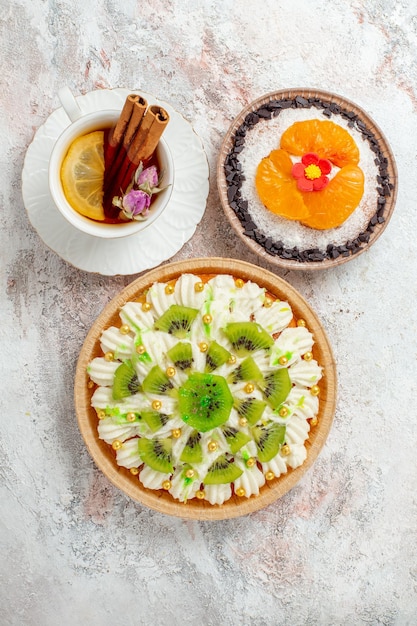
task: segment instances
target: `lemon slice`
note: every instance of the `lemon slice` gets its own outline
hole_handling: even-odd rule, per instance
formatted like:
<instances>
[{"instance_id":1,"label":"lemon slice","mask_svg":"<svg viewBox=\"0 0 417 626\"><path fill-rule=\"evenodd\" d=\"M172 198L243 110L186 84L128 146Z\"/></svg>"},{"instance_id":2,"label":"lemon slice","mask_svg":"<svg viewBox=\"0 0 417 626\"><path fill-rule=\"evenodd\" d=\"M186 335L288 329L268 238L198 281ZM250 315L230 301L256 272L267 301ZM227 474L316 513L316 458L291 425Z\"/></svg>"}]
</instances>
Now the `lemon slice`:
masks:
<instances>
[{"instance_id":1,"label":"lemon slice","mask_svg":"<svg viewBox=\"0 0 417 626\"><path fill-rule=\"evenodd\" d=\"M61 167L61 179L64 192L68 201L77 212L93 220L101 221L105 219L103 204L104 151L103 147L104 131L95 131L78 137L71 145Z\"/></svg>"}]
</instances>

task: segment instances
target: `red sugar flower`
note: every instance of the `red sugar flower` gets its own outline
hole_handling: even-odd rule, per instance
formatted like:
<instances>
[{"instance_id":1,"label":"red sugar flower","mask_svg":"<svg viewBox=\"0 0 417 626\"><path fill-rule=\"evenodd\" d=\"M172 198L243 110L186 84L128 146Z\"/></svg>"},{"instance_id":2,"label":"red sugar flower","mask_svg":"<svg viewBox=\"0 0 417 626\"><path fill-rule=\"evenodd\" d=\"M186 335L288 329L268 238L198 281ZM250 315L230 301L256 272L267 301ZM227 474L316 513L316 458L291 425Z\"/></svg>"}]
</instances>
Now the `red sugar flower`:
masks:
<instances>
[{"instance_id":1,"label":"red sugar flower","mask_svg":"<svg viewBox=\"0 0 417 626\"><path fill-rule=\"evenodd\" d=\"M316 153L309 152L302 156L301 162L295 163L292 168L292 175L297 181L297 186L300 191L319 191L323 189L328 185L329 181L327 174L329 174L332 168L331 162L326 159L320 159Z\"/></svg>"}]
</instances>

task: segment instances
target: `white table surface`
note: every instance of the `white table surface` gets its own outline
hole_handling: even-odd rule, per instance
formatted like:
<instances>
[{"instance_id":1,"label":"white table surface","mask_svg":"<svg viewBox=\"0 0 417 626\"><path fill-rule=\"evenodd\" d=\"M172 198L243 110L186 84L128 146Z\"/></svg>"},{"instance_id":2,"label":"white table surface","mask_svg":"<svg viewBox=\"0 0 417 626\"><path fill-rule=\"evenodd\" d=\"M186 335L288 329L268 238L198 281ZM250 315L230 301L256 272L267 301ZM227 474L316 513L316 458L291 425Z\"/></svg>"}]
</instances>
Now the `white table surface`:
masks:
<instances>
[{"instance_id":1,"label":"white table surface","mask_svg":"<svg viewBox=\"0 0 417 626\"><path fill-rule=\"evenodd\" d=\"M1 547L0 624L7 626L215 625L417 625L416 449L417 437L416 305L417 57L417 7L414 0L314 0L169 0L109 2L94 0L0 0L1 117L0 184L1 351L1 465L0 536ZM107 302L135 277L101 277L74 268L46 247L30 223L22 201L21 178L24 155L37 129L59 105L57 91L65 84L77 95L99 88L124 87L143 90L171 103L192 125L204 143L210 167L210 189L206 212L193 237L173 260L204 256L230 256L256 263L275 272L295 286L317 311L332 343L338 369L339 399L333 427L320 457L298 485L283 498L259 513L223 522L192 522L164 516L131 501L109 483L95 466L84 445L77 426L73 402L73 379L77 356L89 328ZM370 250L337 269L315 273L278 270L248 251L229 225L220 207L215 175L216 159L224 135L233 119L248 102L268 92L290 87L311 87L339 93L364 108L384 131L395 156L399 174L397 206L385 233Z\"/></svg>"}]
</instances>

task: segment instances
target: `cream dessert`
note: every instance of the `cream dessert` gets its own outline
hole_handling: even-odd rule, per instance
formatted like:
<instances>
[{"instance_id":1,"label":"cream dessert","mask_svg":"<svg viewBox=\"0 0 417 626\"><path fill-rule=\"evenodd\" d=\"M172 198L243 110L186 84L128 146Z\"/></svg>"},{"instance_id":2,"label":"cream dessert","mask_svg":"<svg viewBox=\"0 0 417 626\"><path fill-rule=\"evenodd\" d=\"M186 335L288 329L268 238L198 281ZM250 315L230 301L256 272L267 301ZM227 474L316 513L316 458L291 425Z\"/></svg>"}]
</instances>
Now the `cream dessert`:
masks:
<instances>
[{"instance_id":1,"label":"cream dessert","mask_svg":"<svg viewBox=\"0 0 417 626\"><path fill-rule=\"evenodd\" d=\"M138 300L126 302L120 309L120 325L107 327L100 336L101 355L92 359L87 369L92 389L91 404L98 416L98 437L113 448L115 463L129 470L147 489L168 491L174 499L185 503L194 498L219 506L232 497L245 498L257 496L265 483L303 464L307 456L306 442L311 428L317 423L322 368L315 358L314 338L302 319L296 319L288 302L277 300L257 283L225 274L202 278L186 272L175 281L154 283Z\"/></svg>"},{"instance_id":2,"label":"cream dessert","mask_svg":"<svg viewBox=\"0 0 417 626\"><path fill-rule=\"evenodd\" d=\"M249 113L234 133L232 145L224 164L228 203L241 222L243 234L262 246L270 255L301 262L315 262L355 254L368 243L375 229L385 221L385 205L392 194L393 184L388 171L388 161L376 136L356 113L333 102L316 97L306 98L297 96L293 98L271 99Z\"/></svg>"}]
</instances>

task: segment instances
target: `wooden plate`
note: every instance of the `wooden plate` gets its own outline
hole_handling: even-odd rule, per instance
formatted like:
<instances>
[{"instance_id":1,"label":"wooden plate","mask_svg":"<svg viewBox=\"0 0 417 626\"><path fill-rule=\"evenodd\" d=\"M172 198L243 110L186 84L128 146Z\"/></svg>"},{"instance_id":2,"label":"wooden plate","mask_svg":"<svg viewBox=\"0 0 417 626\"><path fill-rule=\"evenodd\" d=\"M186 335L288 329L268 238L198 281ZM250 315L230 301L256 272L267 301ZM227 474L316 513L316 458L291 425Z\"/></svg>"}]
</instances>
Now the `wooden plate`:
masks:
<instances>
[{"instance_id":1,"label":"wooden plate","mask_svg":"<svg viewBox=\"0 0 417 626\"><path fill-rule=\"evenodd\" d=\"M217 177L218 189L222 206L232 226L238 235L250 249L258 254L270 263L287 269L304 270L324 269L345 263L368 249L378 239L385 229L391 217L395 205L397 193L397 171L394 157L386 139L380 129L365 111L350 101L338 95L323 91L300 89L287 89L266 94L246 106L232 123L223 141L217 163ZM297 260L285 257L290 251L290 246L285 247L285 233L280 234L279 240L283 243L284 249L278 253L271 254L256 240L245 234L245 219L239 208L233 205L228 196L233 181L227 181L224 165L233 148L235 137L247 117L276 101L291 101L295 104L292 108L302 108L317 110L317 117L324 120L331 119L337 123L338 111L342 111L347 122L347 114L351 115L356 129L361 133L364 139L373 143L375 156L385 160L379 170L386 170L386 174L383 178L386 184L390 184L389 196L387 187L386 195L381 196L375 191L375 216L376 224L369 223L366 231L360 232L345 243L349 244L347 251L343 250L335 259L327 251L327 245L332 245L331 232L329 230L329 240L322 251L325 255L324 260L314 260L314 255L310 259ZM317 108L312 105L312 101L320 101L326 105L331 117L324 116L322 107ZM247 215L251 217L251 208L249 203ZM375 180L375 188L381 184ZM302 103L308 101L309 106ZM380 196L384 199L379 201Z\"/></svg>"},{"instance_id":2,"label":"wooden plate","mask_svg":"<svg viewBox=\"0 0 417 626\"><path fill-rule=\"evenodd\" d=\"M184 261L162 266L143 275L128 286L107 305L88 333L79 357L75 379L75 405L79 427L87 447L97 466L113 484L133 499L149 507L165 514L186 518L205 520L216 520L237 517L260 509L273 502L290 490L313 464L325 442L332 423L336 401L336 371L331 348L325 333L315 313L297 291L286 282L272 273L246 262L224 258L204 258ZM90 404L92 392L88 387L87 365L93 358L102 354L99 341L102 331L110 325L120 325L119 310L128 301L136 298L155 281L165 282L176 279L183 273L192 273L202 276L206 274L230 274L237 278L253 281L281 299L287 300L292 307L296 318L303 318L308 328L314 335L317 360L324 369L324 375L320 383L320 406L317 425L311 429L310 436L306 443L308 454L304 464L282 476L266 483L257 497L245 498L233 497L222 505L211 505L207 502L194 499L184 504L173 499L167 492L150 490L143 487L139 480L126 469L118 466L111 446L98 438L97 429L97 414Z\"/></svg>"}]
</instances>

